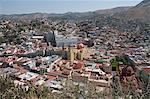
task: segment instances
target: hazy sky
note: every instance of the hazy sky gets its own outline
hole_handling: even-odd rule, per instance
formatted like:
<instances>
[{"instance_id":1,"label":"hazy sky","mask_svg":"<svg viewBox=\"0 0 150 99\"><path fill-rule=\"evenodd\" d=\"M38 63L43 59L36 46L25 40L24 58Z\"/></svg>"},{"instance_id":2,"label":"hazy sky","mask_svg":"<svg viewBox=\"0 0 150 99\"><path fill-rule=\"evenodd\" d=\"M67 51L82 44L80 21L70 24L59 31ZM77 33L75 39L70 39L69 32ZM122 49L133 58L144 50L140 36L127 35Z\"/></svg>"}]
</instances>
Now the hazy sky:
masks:
<instances>
[{"instance_id":1,"label":"hazy sky","mask_svg":"<svg viewBox=\"0 0 150 99\"><path fill-rule=\"evenodd\" d=\"M47 13L58 13L75 12L81 12L92 11L102 9L112 8L116 7L125 6L133 6L137 4L143 0L0 0L0 14L15 14L32 13L38 12Z\"/></svg>"}]
</instances>

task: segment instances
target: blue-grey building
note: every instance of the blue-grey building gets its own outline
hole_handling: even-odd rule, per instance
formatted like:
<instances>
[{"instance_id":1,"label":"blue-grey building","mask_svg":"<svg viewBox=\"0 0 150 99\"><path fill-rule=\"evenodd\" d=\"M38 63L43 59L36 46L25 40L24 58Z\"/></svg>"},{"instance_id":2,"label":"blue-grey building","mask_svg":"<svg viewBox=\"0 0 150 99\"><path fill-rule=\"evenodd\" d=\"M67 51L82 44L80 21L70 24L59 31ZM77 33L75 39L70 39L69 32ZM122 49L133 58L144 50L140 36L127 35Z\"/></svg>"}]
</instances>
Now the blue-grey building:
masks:
<instances>
[{"instance_id":1,"label":"blue-grey building","mask_svg":"<svg viewBox=\"0 0 150 99\"><path fill-rule=\"evenodd\" d=\"M75 44L79 43L78 42L78 38L76 37L66 37L62 35L59 35L53 32L49 32L51 33L46 34L45 38L47 43L49 43L50 42L52 46L57 47L63 47L64 45L69 46Z\"/></svg>"}]
</instances>

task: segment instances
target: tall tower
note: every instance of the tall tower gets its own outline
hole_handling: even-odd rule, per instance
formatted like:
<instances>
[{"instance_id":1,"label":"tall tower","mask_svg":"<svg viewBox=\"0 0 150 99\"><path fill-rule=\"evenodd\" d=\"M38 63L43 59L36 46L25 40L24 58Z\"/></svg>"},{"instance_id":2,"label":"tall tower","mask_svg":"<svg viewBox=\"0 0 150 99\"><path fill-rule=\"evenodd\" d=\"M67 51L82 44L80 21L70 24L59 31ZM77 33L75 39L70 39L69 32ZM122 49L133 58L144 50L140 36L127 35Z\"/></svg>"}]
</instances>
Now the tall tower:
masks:
<instances>
[{"instance_id":1,"label":"tall tower","mask_svg":"<svg viewBox=\"0 0 150 99\"><path fill-rule=\"evenodd\" d=\"M67 58L68 60L68 47L64 45L62 47L62 58L66 60Z\"/></svg>"},{"instance_id":2,"label":"tall tower","mask_svg":"<svg viewBox=\"0 0 150 99\"><path fill-rule=\"evenodd\" d=\"M69 59L72 63L74 60L74 52L72 48L73 47L69 47L68 56L68 61Z\"/></svg>"},{"instance_id":3,"label":"tall tower","mask_svg":"<svg viewBox=\"0 0 150 99\"><path fill-rule=\"evenodd\" d=\"M83 60L83 51L81 49L77 54L77 59L82 60Z\"/></svg>"},{"instance_id":4,"label":"tall tower","mask_svg":"<svg viewBox=\"0 0 150 99\"><path fill-rule=\"evenodd\" d=\"M54 32L55 31L53 31L51 32L50 32L45 35L45 39L48 45L49 45L49 41L50 42L52 46L56 47L57 43L56 45L56 38L55 40L56 36Z\"/></svg>"}]
</instances>

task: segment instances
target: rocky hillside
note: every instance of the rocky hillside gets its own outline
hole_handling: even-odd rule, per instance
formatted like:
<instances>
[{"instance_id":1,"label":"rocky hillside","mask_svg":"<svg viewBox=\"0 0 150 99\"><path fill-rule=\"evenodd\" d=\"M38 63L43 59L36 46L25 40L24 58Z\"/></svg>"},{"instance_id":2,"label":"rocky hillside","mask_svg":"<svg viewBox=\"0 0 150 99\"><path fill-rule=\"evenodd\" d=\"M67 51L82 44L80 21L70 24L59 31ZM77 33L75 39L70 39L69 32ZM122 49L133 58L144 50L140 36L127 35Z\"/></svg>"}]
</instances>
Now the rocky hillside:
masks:
<instances>
[{"instance_id":1,"label":"rocky hillside","mask_svg":"<svg viewBox=\"0 0 150 99\"><path fill-rule=\"evenodd\" d=\"M150 0L143 0L142 2L135 6L136 7L150 7Z\"/></svg>"},{"instance_id":2,"label":"rocky hillside","mask_svg":"<svg viewBox=\"0 0 150 99\"><path fill-rule=\"evenodd\" d=\"M146 22L150 22L150 0L145 0L135 6L126 11L118 13L115 15L113 16L115 17L122 18L120 19L133 20L137 20Z\"/></svg>"},{"instance_id":3,"label":"rocky hillside","mask_svg":"<svg viewBox=\"0 0 150 99\"><path fill-rule=\"evenodd\" d=\"M118 13L129 10L129 9L133 7L128 6L126 7L118 7L110 9L100 10L95 11L95 13L100 14L113 14Z\"/></svg>"}]
</instances>

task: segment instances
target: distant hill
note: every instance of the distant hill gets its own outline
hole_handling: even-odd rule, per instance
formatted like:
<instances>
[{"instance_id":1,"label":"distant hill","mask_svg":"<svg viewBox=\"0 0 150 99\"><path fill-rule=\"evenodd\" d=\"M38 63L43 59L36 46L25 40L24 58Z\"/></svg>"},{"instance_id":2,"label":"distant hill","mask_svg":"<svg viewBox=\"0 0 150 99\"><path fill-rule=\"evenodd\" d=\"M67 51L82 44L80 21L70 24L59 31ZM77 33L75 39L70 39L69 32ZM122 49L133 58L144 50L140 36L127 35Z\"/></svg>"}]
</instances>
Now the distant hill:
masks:
<instances>
[{"instance_id":1,"label":"distant hill","mask_svg":"<svg viewBox=\"0 0 150 99\"><path fill-rule=\"evenodd\" d=\"M2 15L1 14L0 19L5 19L16 20L27 19L28 20L40 18L47 18L48 16L48 14L46 13L31 13L29 14L18 14L6 15Z\"/></svg>"},{"instance_id":2,"label":"distant hill","mask_svg":"<svg viewBox=\"0 0 150 99\"><path fill-rule=\"evenodd\" d=\"M58 19L66 19L75 20L80 19L84 19L88 18L86 19L92 18L99 15L103 15L108 14L106 15L117 13L128 10L128 9L132 7L118 7L116 8L103 10L99 10L91 12L85 12L81 13L77 12L70 12L62 14L54 14L42 13L38 13L22 14L18 14L6 15L2 15L1 14L0 19L6 19L19 20L26 19L30 20L35 19L42 19L44 18L55 19L53 20Z\"/></svg>"},{"instance_id":3,"label":"distant hill","mask_svg":"<svg viewBox=\"0 0 150 99\"><path fill-rule=\"evenodd\" d=\"M47 20L47 18L52 19L68 19L72 20L84 17L91 16L95 13L93 12L89 12L81 13L77 13L67 12L69 13L59 14L55 14L41 13L37 13L23 14L19 14L5 15L1 15L0 17L1 21L3 19L18 20L23 20L21 19L25 20L28 19L26 20L38 19L42 19L46 18Z\"/></svg>"},{"instance_id":4,"label":"distant hill","mask_svg":"<svg viewBox=\"0 0 150 99\"><path fill-rule=\"evenodd\" d=\"M142 2L133 7L120 7L109 9L103 10L99 10L91 12L78 13L74 13L70 12L62 14L56 14L40 13L23 14L4 15L0 15L0 19L2 20L3 19L8 19L19 20L26 19L30 20L35 19L41 19L46 18L54 20L60 20L58 19L62 20L60 19L69 20L67 19L71 20L94 19L98 17L105 16L110 17L110 16L118 19L129 20L138 20L148 22L150 22L150 0L143 0Z\"/></svg>"}]
</instances>

